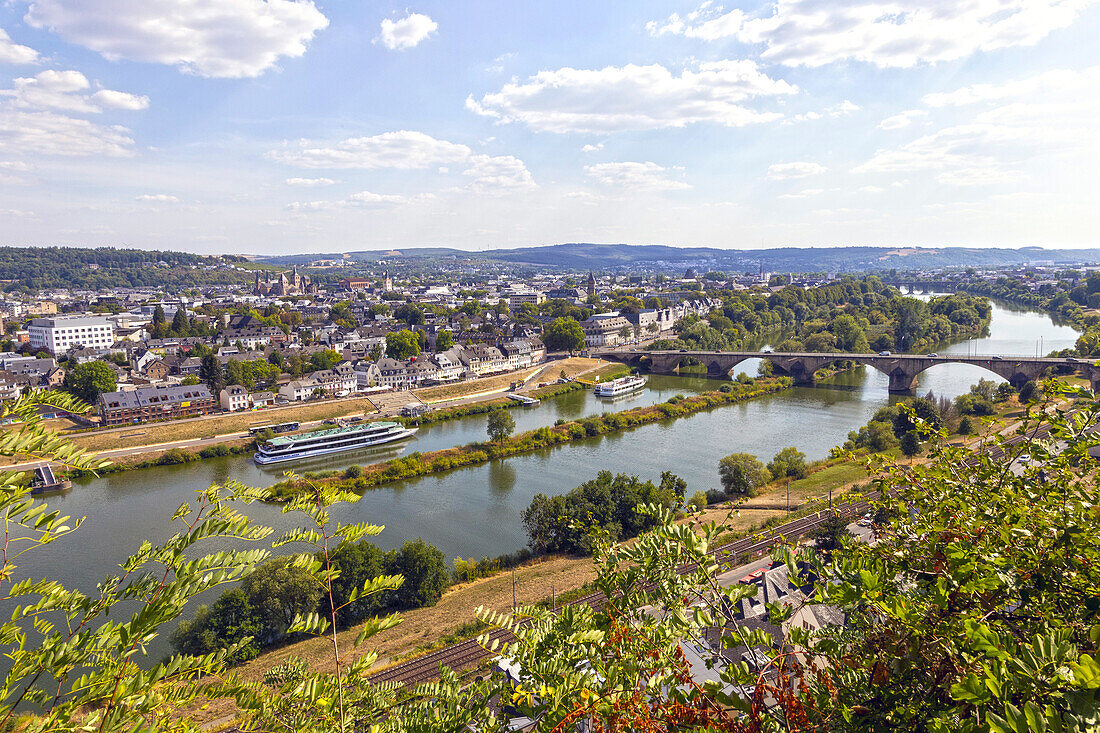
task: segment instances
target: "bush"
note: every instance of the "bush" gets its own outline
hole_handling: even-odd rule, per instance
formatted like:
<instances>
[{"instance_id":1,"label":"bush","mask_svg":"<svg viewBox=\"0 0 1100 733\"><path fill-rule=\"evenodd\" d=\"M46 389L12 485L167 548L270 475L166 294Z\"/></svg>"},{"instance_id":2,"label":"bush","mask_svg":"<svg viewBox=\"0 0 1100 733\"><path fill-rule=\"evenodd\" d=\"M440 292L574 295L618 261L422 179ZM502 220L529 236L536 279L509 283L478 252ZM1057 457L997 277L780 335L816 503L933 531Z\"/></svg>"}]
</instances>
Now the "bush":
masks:
<instances>
[{"instance_id":1,"label":"bush","mask_svg":"<svg viewBox=\"0 0 1100 733\"><path fill-rule=\"evenodd\" d=\"M723 487L729 495L737 494L751 496L755 495L756 491L770 480L771 476L767 468L754 455L746 453L735 453L722 458L719 462L719 476Z\"/></svg>"},{"instance_id":2,"label":"bush","mask_svg":"<svg viewBox=\"0 0 1100 733\"><path fill-rule=\"evenodd\" d=\"M957 431L959 435L969 435L973 433L974 429L972 421L969 416L963 416L959 423Z\"/></svg>"},{"instance_id":3,"label":"bush","mask_svg":"<svg viewBox=\"0 0 1100 733\"><path fill-rule=\"evenodd\" d=\"M689 507L697 511L699 511L706 508L709 503L707 493L703 491L696 491L688 503Z\"/></svg>"},{"instance_id":4,"label":"bush","mask_svg":"<svg viewBox=\"0 0 1100 733\"><path fill-rule=\"evenodd\" d=\"M773 479L778 479L787 477L798 479L803 478L806 474L807 467L805 454L793 447L787 447L778 452L767 467Z\"/></svg>"},{"instance_id":5,"label":"bush","mask_svg":"<svg viewBox=\"0 0 1100 733\"><path fill-rule=\"evenodd\" d=\"M359 465L349 465L344 471L342 476L346 479L356 479L361 477L363 473L363 468Z\"/></svg>"},{"instance_id":6,"label":"bush","mask_svg":"<svg viewBox=\"0 0 1100 733\"><path fill-rule=\"evenodd\" d=\"M919 435L915 430L911 430L903 435L900 442L900 447L903 453L907 456L912 456L916 455L920 452L921 448Z\"/></svg>"},{"instance_id":7,"label":"bush","mask_svg":"<svg viewBox=\"0 0 1100 733\"><path fill-rule=\"evenodd\" d=\"M711 489L706 491L705 496L708 504L718 504L725 501L730 497L724 491L717 489Z\"/></svg>"}]
</instances>

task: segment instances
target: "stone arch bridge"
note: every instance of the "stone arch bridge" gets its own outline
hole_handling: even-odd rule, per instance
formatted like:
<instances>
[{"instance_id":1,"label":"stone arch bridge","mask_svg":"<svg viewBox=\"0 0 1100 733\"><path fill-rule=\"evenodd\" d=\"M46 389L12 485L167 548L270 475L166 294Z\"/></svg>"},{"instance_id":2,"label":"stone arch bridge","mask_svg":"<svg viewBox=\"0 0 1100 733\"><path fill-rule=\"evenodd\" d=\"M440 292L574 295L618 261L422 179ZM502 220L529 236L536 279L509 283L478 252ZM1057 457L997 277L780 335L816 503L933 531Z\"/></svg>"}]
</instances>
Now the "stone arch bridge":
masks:
<instances>
[{"instance_id":1,"label":"stone arch bridge","mask_svg":"<svg viewBox=\"0 0 1100 733\"><path fill-rule=\"evenodd\" d=\"M798 384L813 384L815 371L836 362L848 360L867 365L887 375L890 393L912 394L917 376L923 371L938 364L951 363L970 364L981 367L1007 380L1018 389L1027 381L1039 378L1047 368L1068 365L1089 378L1094 391L1100 391L1100 366L1095 366L1089 361L1060 358L1039 358L1008 356L927 355L895 354L885 355L846 353L719 352L715 351L650 351L634 349L594 350L592 356L647 369L656 374L677 374L681 366L699 364L706 367L708 376L726 376L743 361L756 358L769 360L775 373L789 376Z\"/></svg>"}]
</instances>

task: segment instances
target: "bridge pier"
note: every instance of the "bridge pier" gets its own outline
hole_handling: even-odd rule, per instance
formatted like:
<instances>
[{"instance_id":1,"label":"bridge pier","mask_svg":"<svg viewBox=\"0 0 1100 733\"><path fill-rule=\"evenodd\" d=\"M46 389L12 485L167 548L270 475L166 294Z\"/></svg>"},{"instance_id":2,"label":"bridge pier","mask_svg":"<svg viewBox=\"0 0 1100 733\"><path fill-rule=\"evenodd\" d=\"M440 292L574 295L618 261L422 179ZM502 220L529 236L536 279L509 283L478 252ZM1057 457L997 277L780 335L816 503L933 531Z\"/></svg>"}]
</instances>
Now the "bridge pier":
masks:
<instances>
[{"instance_id":1,"label":"bridge pier","mask_svg":"<svg viewBox=\"0 0 1100 733\"><path fill-rule=\"evenodd\" d=\"M896 369L888 375L889 382L888 387L888 391L892 394L911 395L915 393L915 385L916 377L901 369Z\"/></svg>"}]
</instances>

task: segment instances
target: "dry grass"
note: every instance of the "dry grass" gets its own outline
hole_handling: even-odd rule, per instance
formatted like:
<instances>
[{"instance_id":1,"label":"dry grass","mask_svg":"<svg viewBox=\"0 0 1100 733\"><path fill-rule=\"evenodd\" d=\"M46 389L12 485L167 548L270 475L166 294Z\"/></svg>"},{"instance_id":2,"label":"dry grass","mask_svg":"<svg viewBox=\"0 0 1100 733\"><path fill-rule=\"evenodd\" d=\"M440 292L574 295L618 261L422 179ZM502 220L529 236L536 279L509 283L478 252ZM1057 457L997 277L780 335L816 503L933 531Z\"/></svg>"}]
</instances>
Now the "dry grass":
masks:
<instances>
[{"instance_id":1,"label":"dry grass","mask_svg":"<svg viewBox=\"0 0 1100 733\"><path fill-rule=\"evenodd\" d=\"M494 576L450 587L435 607L417 609L402 613L403 623L377 635L355 651L355 656L374 650L380 655L375 671L408 657L417 650L475 620L474 609L482 606L502 612L510 610L512 602L512 578L508 571ZM591 558L573 558L556 556L516 569L516 600L521 605L529 605L550 599L552 587L559 594L581 587L595 578L595 569ZM314 671L334 672L331 654L331 640L313 639L273 650L235 669L243 680L259 680L266 670L293 657L303 658ZM236 711L231 701L212 701L201 711L198 704L182 711L202 722L231 719ZM729 517L728 524L739 531L759 526L776 511L742 510L738 516ZM359 630L355 627L337 634L341 648L349 648ZM705 520L723 521L729 512L721 509L711 509L704 513Z\"/></svg>"},{"instance_id":2,"label":"dry grass","mask_svg":"<svg viewBox=\"0 0 1100 733\"><path fill-rule=\"evenodd\" d=\"M284 407L237 413L195 420L186 420L136 425L131 428L110 432L97 432L73 436L73 442L83 448L95 451L149 445L245 432L251 426L261 423L274 423L293 420L303 422L363 414L374 410L373 404L366 398L345 399L305 403L298 403Z\"/></svg>"},{"instance_id":3,"label":"dry grass","mask_svg":"<svg viewBox=\"0 0 1100 733\"><path fill-rule=\"evenodd\" d=\"M424 403L434 403L507 390L512 382L523 380L536 373L541 372L537 381L551 381L558 378L563 369L569 378L603 364L600 360L576 357L528 369L485 378L463 383L437 386L413 391Z\"/></svg>"}]
</instances>

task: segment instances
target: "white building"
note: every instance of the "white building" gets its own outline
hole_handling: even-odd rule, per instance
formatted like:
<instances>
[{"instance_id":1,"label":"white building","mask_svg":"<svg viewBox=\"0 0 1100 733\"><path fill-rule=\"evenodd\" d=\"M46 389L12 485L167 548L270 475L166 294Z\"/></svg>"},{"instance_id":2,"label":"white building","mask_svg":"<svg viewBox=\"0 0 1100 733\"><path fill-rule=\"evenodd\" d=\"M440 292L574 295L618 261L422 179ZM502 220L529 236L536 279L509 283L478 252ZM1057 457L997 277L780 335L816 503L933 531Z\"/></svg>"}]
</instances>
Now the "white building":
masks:
<instances>
[{"instance_id":1,"label":"white building","mask_svg":"<svg viewBox=\"0 0 1100 733\"><path fill-rule=\"evenodd\" d=\"M114 342L114 324L102 315L65 315L33 319L28 328L30 345L36 349L48 351L55 355L68 351L72 346L77 345L93 349L108 349Z\"/></svg>"},{"instance_id":2,"label":"white building","mask_svg":"<svg viewBox=\"0 0 1100 733\"><path fill-rule=\"evenodd\" d=\"M223 389L220 394L220 402L222 409L232 412L249 409L250 403L248 392L245 388L239 385L230 385Z\"/></svg>"}]
</instances>

